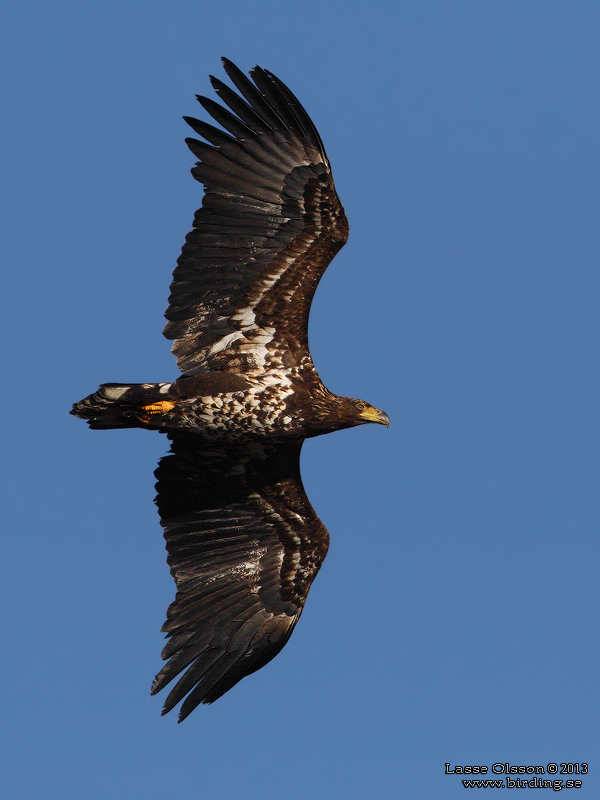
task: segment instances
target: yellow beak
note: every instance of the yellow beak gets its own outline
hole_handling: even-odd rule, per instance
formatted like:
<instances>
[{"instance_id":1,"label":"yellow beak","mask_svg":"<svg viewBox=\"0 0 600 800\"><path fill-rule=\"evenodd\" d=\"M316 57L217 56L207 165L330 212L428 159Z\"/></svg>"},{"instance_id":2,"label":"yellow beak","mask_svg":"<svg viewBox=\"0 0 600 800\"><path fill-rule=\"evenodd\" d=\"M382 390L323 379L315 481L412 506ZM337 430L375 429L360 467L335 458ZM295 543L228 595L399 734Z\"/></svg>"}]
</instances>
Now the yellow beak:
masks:
<instances>
[{"instance_id":1,"label":"yellow beak","mask_svg":"<svg viewBox=\"0 0 600 800\"><path fill-rule=\"evenodd\" d=\"M387 414L382 410L371 407L361 413L359 416L369 422L379 423L384 425L389 426L390 420Z\"/></svg>"}]
</instances>

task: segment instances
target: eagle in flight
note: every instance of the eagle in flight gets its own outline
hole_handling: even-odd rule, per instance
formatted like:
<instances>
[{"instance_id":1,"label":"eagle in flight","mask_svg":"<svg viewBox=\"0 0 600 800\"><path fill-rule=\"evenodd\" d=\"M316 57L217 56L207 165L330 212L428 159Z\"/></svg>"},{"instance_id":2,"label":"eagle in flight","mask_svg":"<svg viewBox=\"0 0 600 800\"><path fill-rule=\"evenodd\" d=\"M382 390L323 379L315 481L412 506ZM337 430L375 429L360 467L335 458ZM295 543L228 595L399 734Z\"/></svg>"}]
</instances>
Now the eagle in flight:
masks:
<instances>
[{"instance_id":1,"label":"eagle in flight","mask_svg":"<svg viewBox=\"0 0 600 800\"><path fill-rule=\"evenodd\" d=\"M387 414L361 400L333 395L321 382L309 354L307 331L311 300L327 265L348 238L348 223L333 182L329 161L315 126L292 92L270 72L256 66L250 73L253 82L225 58L223 67L239 94L214 77L210 80L223 105L199 95L199 102L221 128L187 116L186 121L204 141L192 138L185 140L198 161L191 172L206 190L174 272L165 330L183 375L172 383L106 384L74 406L71 413L88 421L91 429L140 428L165 432L171 443L170 454L160 460L157 472L157 503L177 592L163 628L169 638L161 657L167 662L153 682L153 695L183 673L165 701L164 714L182 700L180 721L200 703L213 703L245 676L261 668L283 648L300 616L311 584L328 550L328 533L308 501L298 467L304 439L366 423L390 424Z\"/></svg>"}]
</instances>

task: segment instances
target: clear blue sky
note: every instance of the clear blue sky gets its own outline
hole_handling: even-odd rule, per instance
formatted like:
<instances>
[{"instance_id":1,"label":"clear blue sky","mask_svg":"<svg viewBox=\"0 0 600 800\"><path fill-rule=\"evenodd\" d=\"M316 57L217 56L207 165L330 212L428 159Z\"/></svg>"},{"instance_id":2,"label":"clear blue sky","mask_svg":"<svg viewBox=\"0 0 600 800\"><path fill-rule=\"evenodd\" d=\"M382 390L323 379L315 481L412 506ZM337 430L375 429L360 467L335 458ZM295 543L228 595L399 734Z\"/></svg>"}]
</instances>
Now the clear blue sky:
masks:
<instances>
[{"instance_id":1,"label":"clear blue sky","mask_svg":"<svg viewBox=\"0 0 600 800\"><path fill-rule=\"evenodd\" d=\"M589 762L578 798L599 797L598 621L599 439L599 159L600 7L595 0L442 0L256 2L20 0L4 7L0 41L3 125L0 132L4 279L3 461L2 640L1 800L144 798L334 800L463 798L460 776L444 776L444 764ZM292 640L273 662L179 726L148 693L163 642L160 628L173 591L153 499L153 470L167 443L144 431L91 432L67 410L101 382L172 380L178 373L161 331L172 269L200 198L181 116L202 114L193 94L210 92L207 74L221 74L221 54L246 70L259 62L287 82L317 122L351 226L351 239L323 279L313 307L310 347L323 380L334 392L362 397L390 413L392 427L367 426L308 442L302 471L311 501L330 531L333 544Z\"/></svg>"}]
</instances>

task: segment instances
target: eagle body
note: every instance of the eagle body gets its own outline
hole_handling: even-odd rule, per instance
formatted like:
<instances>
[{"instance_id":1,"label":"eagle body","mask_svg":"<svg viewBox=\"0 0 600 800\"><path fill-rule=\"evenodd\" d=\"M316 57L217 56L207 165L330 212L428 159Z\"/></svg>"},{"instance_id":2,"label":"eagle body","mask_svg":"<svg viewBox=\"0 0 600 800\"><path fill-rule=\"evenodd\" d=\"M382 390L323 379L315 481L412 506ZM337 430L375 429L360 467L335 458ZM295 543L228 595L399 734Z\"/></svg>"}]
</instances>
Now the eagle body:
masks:
<instances>
[{"instance_id":1,"label":"eagle body","mask_svg":"<svg viewBox=\"0 0 600 800\"><path fill-rule=\"evenodd\" d=\"M171 383L106 384L73 406L72 412L95 429L140 427L165 433L171 442L170 454L161 459L157 470L157 503L177 594L167 613L165 663L153 685L153 694L183 672L168 696L163 714L183 700L180 721L199 704L213 702L246 675L262 667L282 649L300 616L312 581L326 555L329 537L304 492L298 466L304 439L369 422L390 424L386 414L361 400L336 396L322 384L309 354L307 332L311 300L326 266L348 238L348 223L333 183L329 161L314 125L291 91L270 72L255 67L251 81L225 58L223 64L238 93L214 77L210 80L225 106L200 96L199 101L222 129L193 118L184 118L204 140L185 140L199 160L191 174L205 186L205 195L174 272L165 330L183 375Z\"/></svg>"}]
</instances>

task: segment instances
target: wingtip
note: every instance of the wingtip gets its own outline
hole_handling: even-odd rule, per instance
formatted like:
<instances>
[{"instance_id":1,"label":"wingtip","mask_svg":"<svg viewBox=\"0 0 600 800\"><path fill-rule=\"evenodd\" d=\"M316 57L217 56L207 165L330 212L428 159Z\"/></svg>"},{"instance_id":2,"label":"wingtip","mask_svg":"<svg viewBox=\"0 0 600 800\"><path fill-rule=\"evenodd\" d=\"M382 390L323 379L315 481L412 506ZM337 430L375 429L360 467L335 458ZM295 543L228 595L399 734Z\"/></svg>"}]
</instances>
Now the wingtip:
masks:
<instances>
[{"instance_id":1,"label":"wingtip","mask_svg":"<svg viewBox=\"0 0 600 800\"><path fill-rule=\"evenodd\" d=\"M265 74L266 70L259 65L258 64L253 67L253 68L249 70L249 73L252 77L254 79L256 74L259 73Z\"/></svg>"},{"instance_id":2,"label":"wingtip","mask_svg":"<svg viewBox=\"0 0 600 800\"><path fill-rule=\"evenodd\" d=\"M245 84L249 83L248 78L240 68L232 61L222 56L222 61L224 69L227 75L238 89L240 89L240 83Z\"/></svg>"},{"instance_id":3,"label":"wingtip","mask_svg":"<svg viewBox=\"0 0 600 800\"><path fill-rule=\"evenodd\" d=\"M190 707L189 703L186 708L186 702L185 700L180 708L178 716L178 724L184 721L191 713L200 703L195 703Z\"/></svg>"}]
</instances>

